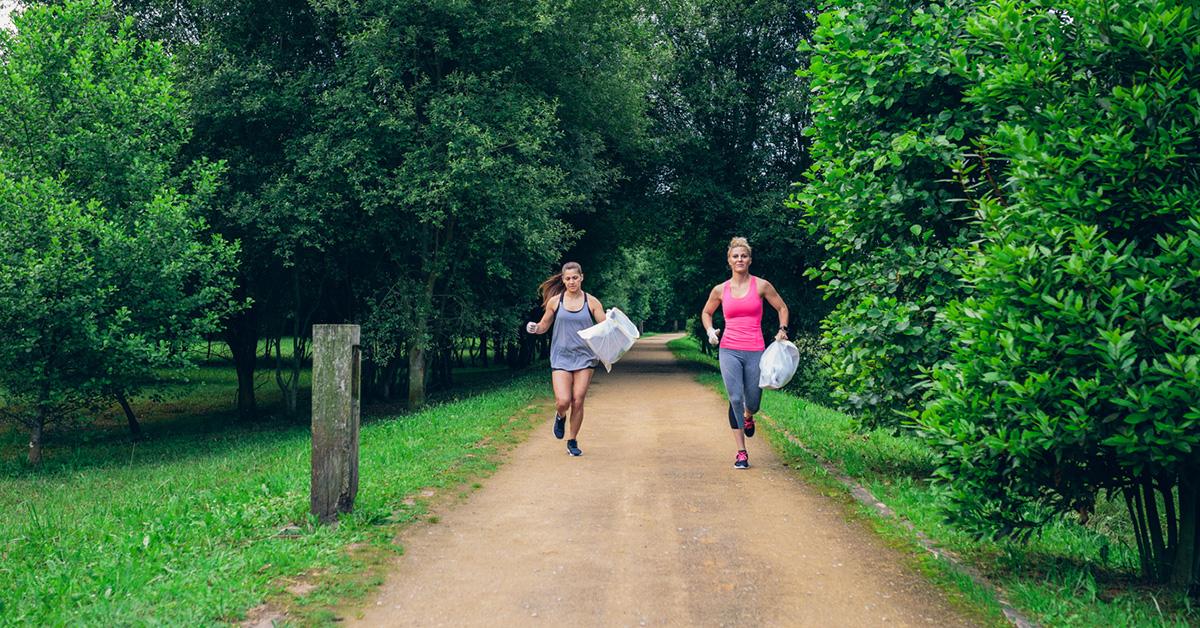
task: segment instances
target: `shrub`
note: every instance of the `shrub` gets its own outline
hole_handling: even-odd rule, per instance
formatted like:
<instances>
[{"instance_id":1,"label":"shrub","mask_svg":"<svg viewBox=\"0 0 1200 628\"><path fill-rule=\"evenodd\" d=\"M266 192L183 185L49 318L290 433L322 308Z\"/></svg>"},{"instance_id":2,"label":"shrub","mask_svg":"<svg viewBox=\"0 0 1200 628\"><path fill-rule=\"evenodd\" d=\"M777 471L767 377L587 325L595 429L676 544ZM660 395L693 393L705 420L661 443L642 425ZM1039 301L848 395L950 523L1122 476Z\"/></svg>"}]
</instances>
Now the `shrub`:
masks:
<instances>
[{"instance_id":1,"label":"shrub","mask_svg":"<svg viewBox=\"0 0 1200 628\"><path fill-rule=\"evenodd\" d=\"M938 313L943 304L960 295L954 251L973 239L973 226L965 221L964 178L972 139L982 132L977 112L962 99L970 79L951 72L948 53L964 34L963 27L974 3L963 0L915 3L880 1L835 1L821 16L811 52L811 65L803 72L815 92L811 127L813 164L806 186L794 198L791 206L804 209L811 230L819 231L829 258L809 275L821 279L826 296L838 303L823 323L834 399L868 425L896 425L921 397L920 372L946 356L949 344Z\"/></svg>"},{"instance_id":2,"label":"shrub","mask_svg":"<svg viewBox=\"0 0 1200 628\"><path fill-rule=\"evenodd\" d=\"M1002 0L969 22L970 42L985 54L954 53L958 75L978 82L966 96L998 128L983 144L1009 168L1007 188L977 204L981 239L963 272L974 293L944 312L957 337L951 361L934 372L931 404L919 420L940 455L939 482L958 521L981 533L1025 536L1058 512L1089 509L1099 491L1123 493L1137 533L1144 572L1151 579L1186 585L1196 582L1200 482L1200 240L1200 5L1176 0L1032 2Z\"/></svg>"}]
</instances>

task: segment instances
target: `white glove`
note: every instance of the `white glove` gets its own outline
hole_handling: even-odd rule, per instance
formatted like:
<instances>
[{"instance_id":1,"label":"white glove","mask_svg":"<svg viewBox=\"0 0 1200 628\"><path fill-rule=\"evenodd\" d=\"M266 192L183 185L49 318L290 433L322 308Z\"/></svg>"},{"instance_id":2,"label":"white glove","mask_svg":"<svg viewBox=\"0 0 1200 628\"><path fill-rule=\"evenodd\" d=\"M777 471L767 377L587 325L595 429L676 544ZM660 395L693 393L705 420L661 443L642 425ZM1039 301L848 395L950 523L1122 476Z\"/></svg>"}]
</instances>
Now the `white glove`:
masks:
<instances>
[{"instance_id":1,"label":"white glove","mask_svg":"<svg viewBox=\"0 0 1200 628\"><path fill-rule=\"evenodd\" d=\"M708 340L711 345L718 345L719 341L719 336L720 328L712 328L707 331Z\"/></svg>"},{"instance_id":2,"label":"white glove","mask_svg":"<svg viewBox=\"0 0 1200 628\"><path fill-rule=\"evenodd\" d=\"M526 329L527 333L532 334L537 333L538 323L534 322L527 322Z\"/></svg>"}]
</instances>

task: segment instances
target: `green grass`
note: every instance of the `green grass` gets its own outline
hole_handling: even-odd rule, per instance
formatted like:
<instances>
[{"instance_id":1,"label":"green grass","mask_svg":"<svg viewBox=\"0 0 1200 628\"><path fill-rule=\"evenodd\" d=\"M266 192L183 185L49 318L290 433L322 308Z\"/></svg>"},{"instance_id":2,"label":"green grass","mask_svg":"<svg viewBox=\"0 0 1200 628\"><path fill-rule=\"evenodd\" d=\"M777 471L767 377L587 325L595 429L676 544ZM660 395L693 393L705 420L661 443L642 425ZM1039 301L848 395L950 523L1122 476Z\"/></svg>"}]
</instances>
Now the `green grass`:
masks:
<instances>
[{"instance_id":1,"label":"green grass","mask_svg":"<svg viewBox=\"0 0 1200 628\"><path fill-rule=\"evenodd\" d=\"M306 420L238 424L231 413L230 369L212 366L173 375L160 404L141 403L148 442L128 443L120 416L108 416L91 429L54 436L47 446L45 463L36 471L24 465L20 432L0 436L0 605L0 625L188 625L235 621L265 599L272 599L306 624L332 618L328 607L364 593L381 579L371 566L399 550L392 542L397 526L423 514L421 501L405 506L404 499L430 486L442 493L495 469L496 454L528 427L529 404L546 396L545 376L540 371L478 386L488 392L460 400L447 393L440 404L412 415L365 416L360 441L360 487L354 512L335 526L314 526L309 517L310 438ZM272 381L260 388L260 404L275 410L279 397ZM284 592L286 585L299 579L316 586L299 597Z\"/></svg>"},{"instance_id":2,"label":"green grass","mask_svg":"<svg viewBox=\"0 0 1200 628\"><path fill-rule=\"evenodd\" d=\"M1087 525L1081 525L1075 517L1065 517L1048 526L1026 544L975 539L948 524L926 480L933 468L933 458L919 437L882 431L857 432L849 416L782 392L765 390L761 410L808 446L812 451L863 485L942 548L958 554L1006 592L1010 602L1037 622L1053 626L1183 626L1200 624L1200 613L1183 595L1167 590L1137 584L1137 556L1123 504L1101 500ZM991 594L950 570L944 563L922 557L911 531L897 522L856 507L856 514L869 518L882 536L911 550L919 565L933 580L967 598L990 618L999 611ZM770 430L773 445L809 477L829 488L835 484L810 455ZM682 360L715 369L717 358L703 354L694 338L682 338L667 344ZM719 375L706 368L699 378L708 385L723 391Z\"/></svg>"}]
</instances>

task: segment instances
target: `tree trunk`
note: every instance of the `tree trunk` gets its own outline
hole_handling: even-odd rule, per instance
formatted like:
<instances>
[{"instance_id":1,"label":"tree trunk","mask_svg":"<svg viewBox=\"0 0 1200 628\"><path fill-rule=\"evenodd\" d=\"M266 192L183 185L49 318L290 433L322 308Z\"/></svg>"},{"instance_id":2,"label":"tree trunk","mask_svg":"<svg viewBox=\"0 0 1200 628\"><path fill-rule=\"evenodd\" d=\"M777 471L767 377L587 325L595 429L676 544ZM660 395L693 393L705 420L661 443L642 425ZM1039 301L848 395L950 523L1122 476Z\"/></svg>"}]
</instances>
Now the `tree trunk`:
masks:
<instances>
[{"instance_id":1,"label":"tree trunk","mask_svg":"<svg viewBox=\"0 0 1200 628\"><path fill-rule=\"evenodd\" d=\"M415 342L410 345L408 353L409 383L407 404L409 409L414 410L424 405L426 398L425 382L426 358L426 350Z\"/></svg>"},{"instance_id":2,"label":"tree trunk","mask_svg":"<svg viewBox=\"0 0 1200 628\"><path fill-rule=\"evenodd\" d=\"M34 424L29 426L29 465L42 465L42 439L46 433L46 426L48 415L47 408L49 407L50 391L43 387L41 393L41 398L37 404L37 414L34 418Z\"/></svg>"},{"instance_id":3,"label":"tree trunk","mask_svg":"<svg viewBox=\"0 0 1200 628\"><path fill-rule=\"evenodd\" d=\"M28 463L32 465L39 465L42 459L42 448L45 418L44 410L39 409L35 422L30 431L30 438L28 458Z\"/></svg>"},{"instance_id":4,"label":"tree trunk","mask_svg":"<svg viewBox=\"0 0 1200 628\"><path fill-rule=\"evenodd\" d=\"M518 367L524 367L532 363L537 348L536 341L539 337L528 334L523 334L520 338L520 347L518 361Z\"/></svg>"},{"instance_id":5,"label":"tree trunk","mask_svg":"<svg viewBox=\"0 0 1200 628\"><path fill-rule=\"evenodd\" d=\"M1149 530L1151 545L1153 552L1154 581L1159 582L1166 580L1168 564L1168 555L1163 536L1162 520L1158 509L1157 500L1151 480L1143 477L1142 486L1143 497L1145 501L1146 523Z\"/></svg>"},{"instance_id":6,"label":"tree trunk","mask_svg":"<svg viewBox=\"0 0 1200 628\"><path fill-rule=\"evenodd\" d=\"M116 398L123 410L126 416L132 440L139 441L142 439L142 431L139 423L131 407L123 390L116 391Z\"/></svg>"},{"instance_id":7,"label":"tree trunk","mask_svg":"<svg viewBox=\"0 0 1200 628\"><path fill-rule=\"evenodd\" d=\"M236 315L227 321L224 335L232 355L238 379L237 408L241 419L253 419L256 413L254 378L257 358L257 332L256 315L252 308Z\"/></svg>"},{"instance_id":8,"label":"tree trunk","mask_svg":"<svg viewBox=\"0 0 1200 628\"><path fill-rule=\"evenodd\" d=\"M396 376L400 367L400 361L398 356L394 356L385 368L380 369L380 395L385 400L391 400L393 397L393 389L396 382Z\"/></svg>"},{"instance_id":9,"label":"tree trunk","mask_svg":"<svg viewBox=\"0 0 1200 628\"><path fill-rule=\"evenodd\" d=\"M1150 557L1151 553L1148 536L1144 524L1144 514L1141 506L1140 491L1136 485L1131 484L1123 488L1122 492L1125 499L1131 522L1133 524L1139 559L1143 575L1147 579L1151 578L1151 567L1153 563Z\"/></svg>"},{"instance_id":10,"label":"tree trunk","mask_svg":"<svg viewBox=\"0 0 1200 628\"><path fill-rule=\"evenodd\" d=\"M486 334L481 334L479 337L479 347L482 364L484 368L488 367L488 338Z\"/></svg>"},{"instance_id":11,"label":"tree trunk","mask_svg":"<svg viewBox=\"0 0 1200 628\"><path fill-rule=\"evenodd\" d=\"M292 294L294 307L291 318L292 355L288 365L288 378L283 377L283 364L281 354L282 335L276 339L276 381L284 396L287 416L293 418L298 417L298 393L300 385L300 375L308 344L308 332L315 307L303 314L302 299L298 269L292 269ZM320 292L314 301L320 301Z\"/></svg>"},{"instance_id":12,"label":"tree trunk","mask_svg":"<svg viewBox=\"0 0 1200 628\"><path fill-rule=\"evenodd\" d=\"M443 369L441 385L446 388L449 388L453 386L453 369L454 363L453 354L448 351L445 355Z\"/></svg>"},{"instance_id":13,"label":"tree trunk","mask_svg":"<svg viewBox=\"0 0 1200 628\"><path fill-rule=\"evenodd\" d=\"M1185 468L1179 487L1179 526L1178 545L1176 549L1170 579L1172 585L1186 590L1196 584L1197 580L1196 568L1198 557L1197 536L1200 526L1200 517L1198 511L1198 501L1200 501L1200 468Z\"/></svg>"}]
</instances>

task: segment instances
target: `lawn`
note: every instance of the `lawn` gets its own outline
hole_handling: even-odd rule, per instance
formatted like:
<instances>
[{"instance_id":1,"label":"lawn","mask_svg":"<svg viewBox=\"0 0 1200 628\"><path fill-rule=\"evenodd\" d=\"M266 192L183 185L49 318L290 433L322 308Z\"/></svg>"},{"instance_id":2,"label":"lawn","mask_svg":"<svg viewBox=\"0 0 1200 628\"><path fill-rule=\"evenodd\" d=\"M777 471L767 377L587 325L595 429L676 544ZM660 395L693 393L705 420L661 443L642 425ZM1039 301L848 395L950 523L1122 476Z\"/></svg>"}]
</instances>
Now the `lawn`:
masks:
<instances>
[{"instance_id":1,"label":"lawn","mask_svg":"<svg viewBox=\"0 0 1200 628\"><path fill-rule=\"evenodd\" d=\"M464 373L471 395L447 391L428 409L415 413L364 411L360 453L360 487L354 512L335 526L315 526L309 516L310 437L305 416L290 421L279 416L279 394L265 376L259 399L267 418L255 423L238 423L231 411L234 382L231 368L214 361L197 370L168 374L170 382L155 389L159 402L142 398L137 405L148 440L131 444L123 430L123 416L111 410L90 429L52 436L42 467L32 470L23 461L23 434L9 430L0 440L0 612L0 625L188 625L235 621L267 598L303 622L329 618L324 609L364 591L380 558L402 550L392 542L398 527L422 514L421 494L458 490L495 468L498 453L522 435L549 390L542 371L499 378L492 371Z\"/></svg>"}]
</instances>

